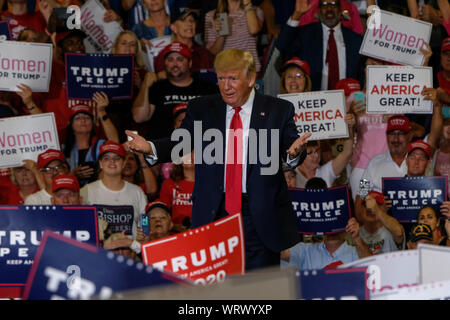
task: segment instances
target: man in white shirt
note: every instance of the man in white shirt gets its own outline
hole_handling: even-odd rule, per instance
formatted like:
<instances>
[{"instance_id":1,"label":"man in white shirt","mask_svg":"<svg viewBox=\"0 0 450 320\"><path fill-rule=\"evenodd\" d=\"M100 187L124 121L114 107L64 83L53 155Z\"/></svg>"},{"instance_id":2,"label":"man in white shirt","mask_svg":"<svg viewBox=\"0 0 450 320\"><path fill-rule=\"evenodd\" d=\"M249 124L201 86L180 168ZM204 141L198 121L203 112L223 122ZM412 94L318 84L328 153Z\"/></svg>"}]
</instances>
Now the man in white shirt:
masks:
<instances>
[{"instance_id":1,"label":"man in white shirt","mask_svg":"<svg viewBox=\"0 0 450 320\"><path fill-rule=\"evenodd\" d=\"M45 183L45 188L39 191L28 196L25 200L24 205L51 205L52 189L52 181L55 176L62 174L68 174L70 171L69 165L67 163L64 155L61 151L53 149L49 149L39 155L37 161L37 167L39 170Z\"/></svg>"},{"instance_id":2,"label":"man in white shirt","mask_svg":"<svg viewBox=\"0 0 450 320\"><path fill-rule=\"evenodd\" d=\"M389 150L376 156L369 162L365 171L362 176L362 178L370 181L373 190L380 192L382 192L382 177L404 177L407 173L406 157L408 152L408 146L412 139L412 133L409 118L399 115L389 117L386 132L387 142Z\"/></svg>"}]
</instances>

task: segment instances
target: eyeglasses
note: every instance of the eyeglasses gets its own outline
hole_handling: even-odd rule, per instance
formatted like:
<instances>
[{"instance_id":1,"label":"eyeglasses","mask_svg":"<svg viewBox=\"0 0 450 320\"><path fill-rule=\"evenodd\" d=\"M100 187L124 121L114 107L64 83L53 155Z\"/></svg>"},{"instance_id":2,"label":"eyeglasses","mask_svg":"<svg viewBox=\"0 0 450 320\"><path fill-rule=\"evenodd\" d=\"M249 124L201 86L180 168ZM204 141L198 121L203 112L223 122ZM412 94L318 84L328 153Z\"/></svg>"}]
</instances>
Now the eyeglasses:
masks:
<instances>
[{"instance_id":1,"label":"eyeglasses","mask_svg":"<svg viewBox=\"0 0 450 320\"><path fill-rule=\"evenodd\" d=\"M67 165L63 164L62 165L53 167L46 167L39 170L42 172L48 174L53 172L57 172L59 173L63 172L67 169Z\"/></svg>"},{"instance_id":2,"label":"eyeglasses","mask_svg":"<svg viewBox=\"0 0 450 320\"><path fill-rule=\"evenodd\" d=\"M323 2L319 4L320 9L321 8L334 7L339 6L339 2L331 1L333 2Z\"/></svg>"},{"instance_id":3,"label":"eyeglasses","mask_svg":"<svg viewBox=\"0 0 450 320\"><path fill-rule=\"evenodd\" d=\"M288 75L287 74L286 79L292 80L296 79L300 79L305 78L305 75L301 73L298 73L294 74Z\"/></svg>"}]
</instances>

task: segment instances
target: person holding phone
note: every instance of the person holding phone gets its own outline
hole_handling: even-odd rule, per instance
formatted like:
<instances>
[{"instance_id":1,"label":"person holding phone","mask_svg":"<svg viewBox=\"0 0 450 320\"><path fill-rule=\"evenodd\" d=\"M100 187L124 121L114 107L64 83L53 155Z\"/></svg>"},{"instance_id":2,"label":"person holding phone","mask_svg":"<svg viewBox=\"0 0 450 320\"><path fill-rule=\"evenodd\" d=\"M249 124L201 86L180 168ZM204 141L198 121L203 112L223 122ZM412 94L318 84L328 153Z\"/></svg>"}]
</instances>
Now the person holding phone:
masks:
<instances>
[{"instance_id":1,"label":"person holding phone","mask_svg":"<svg viewBox=\"0 0 450 320\"><path fill-rule=\"evenodd\" d=\"M234 48L244 50L249 50L252 54L255 61L257 73L261 70L261 64L258 57L257 50L257 35L260 31L262 27L264 19L264 12L258 7L254 7L250 0L218 0L217 9L209 11L206 15L205 20L205 39L206 47L214 56L221 51L230 48Z\"/></svg>"}]
</instances>

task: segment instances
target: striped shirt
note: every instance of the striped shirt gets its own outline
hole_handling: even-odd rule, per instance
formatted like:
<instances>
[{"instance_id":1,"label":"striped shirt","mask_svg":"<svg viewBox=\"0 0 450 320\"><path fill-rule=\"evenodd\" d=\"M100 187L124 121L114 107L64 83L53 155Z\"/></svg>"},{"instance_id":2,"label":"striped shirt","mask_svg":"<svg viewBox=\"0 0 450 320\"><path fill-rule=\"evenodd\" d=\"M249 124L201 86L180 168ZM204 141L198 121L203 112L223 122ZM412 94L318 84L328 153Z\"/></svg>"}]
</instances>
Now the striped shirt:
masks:
<instances>
[{"instance_id":1,"label":"striped shirt","mask_svg":"<svg viewBox=\"0 0 450 320\"><path fill-rule=\"evenodd\" d=\"M257 49L257 37L250 34L247 25L246 14L244 10L228 15L232 22L229 25L230 33L225 39L223 50L233 48L245 50L249 50L252 54L255 60L256 67L256 71L260 72L261 66L258 56ZM215 10L207 12L205 19L205 36L206 46L208 49L213 46L218 37L219 37L214 27L214 20ZM261 26L264 19L262 10L258 7L256 9L256 13Z\"/></svg>"}]
</instances>

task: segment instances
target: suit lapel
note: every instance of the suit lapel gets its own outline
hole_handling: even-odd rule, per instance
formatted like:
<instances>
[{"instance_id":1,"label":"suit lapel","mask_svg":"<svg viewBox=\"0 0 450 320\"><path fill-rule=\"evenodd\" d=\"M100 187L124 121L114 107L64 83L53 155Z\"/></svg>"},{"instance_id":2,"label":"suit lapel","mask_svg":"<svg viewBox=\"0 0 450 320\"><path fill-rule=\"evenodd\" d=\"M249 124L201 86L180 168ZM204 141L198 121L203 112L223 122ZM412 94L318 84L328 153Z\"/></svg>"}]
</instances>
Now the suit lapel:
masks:
<instances>
[{"instance_id":1,"label":"suit lapel","mask_svg":"<svg viewBox=\"0 0 450 320\"><path fill-rule=\"evenodd\" d=\"M255 130L257 134L257 141L251 141L254 143L259 143L258 129L265 128L265 120L268 115L268 111L266 107L265 101L261 95L255 92L255 96L253 104L251 117L250 122L249 130ZM249 137L248 151L247 154L247 177L249 177L250 173L253 168L254 164L250 164L250 142L251 142ZM257 145L256 150L259 150Z\"/></svg>"}]
</instances>

